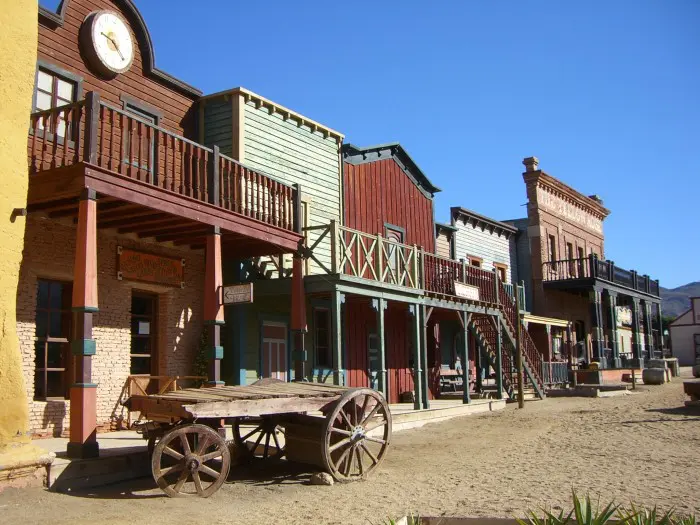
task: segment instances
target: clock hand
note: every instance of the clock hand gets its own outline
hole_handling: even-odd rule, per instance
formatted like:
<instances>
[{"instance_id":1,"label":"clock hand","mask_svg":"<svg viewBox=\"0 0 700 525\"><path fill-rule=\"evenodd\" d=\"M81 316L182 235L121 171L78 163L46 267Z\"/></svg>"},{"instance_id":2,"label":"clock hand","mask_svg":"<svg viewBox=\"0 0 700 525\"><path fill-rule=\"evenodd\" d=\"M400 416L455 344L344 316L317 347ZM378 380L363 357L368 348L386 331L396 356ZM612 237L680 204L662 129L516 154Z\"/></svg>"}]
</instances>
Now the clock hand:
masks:
<instances>
[{"instance_id":1,"label":"clock hand","mask_svg":"<svg viewBox=\"0 0 700 525\"><path fill-rule=\"evenodd\" d=\"M126 60L125 59L123 55L117 42L111 37L107 34L103 32L101 34L106 37L109 41L111 41L115 48L119 54L122 60Z\"/></svg>"}]
</instances>

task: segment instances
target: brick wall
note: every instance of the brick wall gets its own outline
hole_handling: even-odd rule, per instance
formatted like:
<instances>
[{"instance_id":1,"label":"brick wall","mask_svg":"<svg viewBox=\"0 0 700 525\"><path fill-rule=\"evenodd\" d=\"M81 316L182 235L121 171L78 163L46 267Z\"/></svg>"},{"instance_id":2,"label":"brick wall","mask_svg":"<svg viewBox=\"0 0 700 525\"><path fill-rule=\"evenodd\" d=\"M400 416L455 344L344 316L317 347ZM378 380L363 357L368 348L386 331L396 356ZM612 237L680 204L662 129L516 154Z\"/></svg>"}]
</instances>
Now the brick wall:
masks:
<instances>
[{"instance_id":1,"label":"brick wall","mask_svg":"<svg viewBox=\"0 0 700 525\"><path fill-rule=\"evenodd\" d=\"M113 230L98 230L98 290L99 312L95 315L93 332L98 351L93 359L93 381L97 383L97 425L103 428L116 426L125 414L118 402L130 370L130 310L132 289L158 294L158 374L163 375L184 375L192 373L192 365L198 348L201 331L201 310L204 276L204 251L194 251L138 240L132 236L117 235ZM30 414L30 432L42 435L59 435L67 430L69 423L69 400L34 401L35 320L37 279L42 278L72 281L75 252L75 228L72 223L55 221L39 216L29 216L27 224L17 299L17 322ZM182 289L117 280L117 245L184 259L186 287Z\"/></svg>"}]
</instances>

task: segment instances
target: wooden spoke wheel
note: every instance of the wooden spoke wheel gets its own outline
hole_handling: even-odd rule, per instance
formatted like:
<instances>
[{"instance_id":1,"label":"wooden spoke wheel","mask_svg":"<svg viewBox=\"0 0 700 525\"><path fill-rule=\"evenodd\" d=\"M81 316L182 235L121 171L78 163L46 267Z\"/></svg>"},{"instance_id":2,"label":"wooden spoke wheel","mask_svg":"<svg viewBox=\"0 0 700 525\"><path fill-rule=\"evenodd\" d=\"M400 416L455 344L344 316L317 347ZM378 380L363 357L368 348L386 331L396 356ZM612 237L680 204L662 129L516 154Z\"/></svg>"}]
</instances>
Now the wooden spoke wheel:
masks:
<instances>
[{"instance_id":1,"label":"wooden spoke wheel","mask_svg":"<svg viewBox=\"0 0 700 525\"><path fill-rule=\"evenodd\" d=\"M249 459L262 460L278 460L285 456L285 430L279 423L277 418L271 417L263 417L261 418L236 418L233 427L233 435L236 445Z\"/></svg>"},{"instance_id":2,"label":"wooden spoke wheel","mask_svg":"<svg viewBox=\"0 0 700 525\"><path fill-rule=\"evenodd\" d=\"M152 474L158 486L170 497L179 497L190 496L209 497L219 489L228 476L230 465L230 453L225 442L218 433L209 427L198 424L192 424L174 429L164 435L155 446L152 458Z\"/></svg>"},{"instance_id":3,"label":"wooden spoke wheel","mask_svg":"<svg viewBox=\"0 0 700 525\"><path fill-rule=\"evenodd\" d=\"M384 397L376 391L369 389L354 389L346 392L327 415L324 427L322 454L324 466L336 481L343 482L364 479L381 463L389 446L392 428L390 411Z\"/></svg>"}]
</instances>

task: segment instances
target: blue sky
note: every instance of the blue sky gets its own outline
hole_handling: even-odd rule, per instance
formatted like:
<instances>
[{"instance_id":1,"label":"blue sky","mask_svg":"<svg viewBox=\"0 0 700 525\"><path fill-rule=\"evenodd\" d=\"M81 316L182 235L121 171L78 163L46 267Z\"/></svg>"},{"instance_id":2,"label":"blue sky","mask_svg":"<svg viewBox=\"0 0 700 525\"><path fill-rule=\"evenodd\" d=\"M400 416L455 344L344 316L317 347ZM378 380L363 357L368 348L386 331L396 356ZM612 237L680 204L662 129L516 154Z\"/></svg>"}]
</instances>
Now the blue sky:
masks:
<instances>
[{"instance_id":1,"label":"blue sky","mask_svg":"<svg viewBox=\"0 0 700 525\"><path fill-rule=\"evenodd\" d=\"M348 141L362 146L399 140L436 185L444 190L436 198L436 219L446 221L449 207L458 204L501 220L526 215L522 159L531 155L539 156L541 168L586 194L598 193L612 213L605 222L606 256L620 265L660 279L663 286L673 287L700 279L700 236L698 207L700 184L700 3L694 0L549 2L464 1L320 2L200 0L196 3L184 0L136 0L154 39L157 66L209 93L241 85L344 133Z\"/></svg>"}]
</instances>

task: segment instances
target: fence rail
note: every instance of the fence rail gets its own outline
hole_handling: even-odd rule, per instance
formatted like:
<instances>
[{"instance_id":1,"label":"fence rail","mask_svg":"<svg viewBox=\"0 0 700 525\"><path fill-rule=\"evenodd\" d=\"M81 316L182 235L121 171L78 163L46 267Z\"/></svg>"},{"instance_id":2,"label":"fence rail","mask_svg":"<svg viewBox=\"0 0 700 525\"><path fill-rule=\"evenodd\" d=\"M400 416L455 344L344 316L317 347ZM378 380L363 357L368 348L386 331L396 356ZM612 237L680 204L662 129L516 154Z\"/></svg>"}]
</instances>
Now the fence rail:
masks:
<instances>
[{"instance_id":1,"label":"fence rail","mask_svg":"<svg viewBox=\"0 0 700 525\"><path fill-rule=\"evenodd\" d=\"M30 174L73 165L82 161L135 180L172 192L226 209L286 230L295 231L298 210L299 188L291 186L271 176L245 166L219 152L217 147L209 148L156 125L140 117L102 101L97 93L89 92L83 101L34 113L30 117L28 145L29 168Z\"/></svg>"},{"instance_id":2,"label":"fence rail","mask_svg":"<svg viewBox=\"0 0 700 525\"><path fill-rule=\"evenodd\" d=\"M560 362L542 361L541 376L543 381L546 385L565 384L569 382L568 374L569 368L567 362Z\"/></svg>"},{"instance_id":3,"label":"fence rail","mask_svg":"<svg viewBox=\"0 0 700 525\"><path fill-rule=\"evenodd\" d=\"M659 296L660 290L658 280L652 280L648 275L640 275L633 270L626 270L615 265L613 261L603 260L592 255L584 258L556 260L543 263L543 281L556 281L595 278L605 280L627 288L656 296Z\"/></svg>"}]
</instances>

